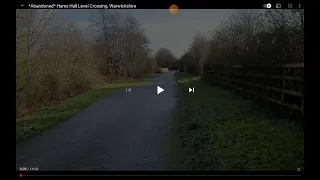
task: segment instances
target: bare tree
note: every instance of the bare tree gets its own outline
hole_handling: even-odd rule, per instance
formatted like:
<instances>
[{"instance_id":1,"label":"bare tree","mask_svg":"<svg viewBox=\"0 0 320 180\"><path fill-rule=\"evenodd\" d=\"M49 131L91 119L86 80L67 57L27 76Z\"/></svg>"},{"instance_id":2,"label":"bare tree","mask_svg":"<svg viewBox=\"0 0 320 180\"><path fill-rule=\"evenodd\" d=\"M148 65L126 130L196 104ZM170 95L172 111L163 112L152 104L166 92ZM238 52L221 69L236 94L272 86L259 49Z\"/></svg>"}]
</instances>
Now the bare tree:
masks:
<instances>
[{"instance_id":1,"label":"bare tree","mask_svg":"<svg viewBox=\"0 0 320 180\"><path fill-rule=\"evenodd\" d=\"M90 23L90 28L97 40L97 42L102 44L103 48L103 59L101 64L102 66L101 70L104 75L108 75L111 74L111 62L112 64L111 57L111 52L110 48L109 35L108 36L109 30L109 19L110 13L103 9L104 10L97 10L92 13L90 18L89 19Z\"/></svg>"},{"instance_id":2,"label":"bare tree","mask_svg":"<svg viewBox=\"0 0 320 180\"><path fill-rule=\"evenodd\" d=\"M209 41L209 49L206 60L206 64L222 64L220 65L264 63L265 64L281 64L291 62L304 62L304 10L268 10L264 11L248 10L237 10L226 19L221 22L220 26L211 32L211 37ZM188 55L192 55L195 59L193 60L197 62L201 53L201 48L195 48L198 46L195 42L194 38L187 53L180 60L184 59L184 63L190 66L195 66L194 63L187 63L186 59L193 59ZM200 63L197 67L201 67ZM193 68L188 68L189 70Z\"/></svg>"},{"instance_id":3,"label":"bare tree","mask_svg":"<svg viewBox=\"0 0 320 180\"><path fill-rule=\"evenodd\" d=\"M16 10L16 44L22 45L22 47L25 42L26 44L26 55L27 69L30 65L30 60L32 55L33 49L37 44L36 44L41 36L48 23L51 19L53 15L54 11L55 10Z\"/></svg>"},{"instance_id":4,"label":"bare tree","mask_svg":"<svg viewBox=\"0 0 320 180\"><path fill-rule=\"evenodd\" d=\"M126 48L125 46L127 57L127 71L130 72L130 76L134 75L132 73L140 67L137 67L137 62L141 60L137 57L142 55L140 54L144 54L145 56L149 56L149 51L148 44L149 46L149 41L146 36L144 31L141 27L137 20L130 14L126 14L125 17L125 40Z\"/></svg>"},{"instance_id":5,"label":"bare tree","mask_svg":"<svg viewBox=\"0 0 320 180\"><path fill-rule=\"evenodd\" d=\"M198 33L193 37L193 41L191 44L189 51L196 61L198 74L201 77L203 77L203 67L205 62L207 58L208 52L208 48L209 44L207 40L204 36L199 33Z\"/></svg>"},{"instance_id":6,"label":"bare tree","mask_svg":"<svg viewBox=\"0 0 320 180\"><path fill-rule=\"evenodd\" d=\"M70 97L87 90L94 86L100 79L91 51L92 45L85 40L81 30L76 23L69 23L63 24L53 16L54 10L17 10L16 13L16 70L16 97L17 117L21 116L42 106L49 105Z\"/></svg>"}]
</instances>

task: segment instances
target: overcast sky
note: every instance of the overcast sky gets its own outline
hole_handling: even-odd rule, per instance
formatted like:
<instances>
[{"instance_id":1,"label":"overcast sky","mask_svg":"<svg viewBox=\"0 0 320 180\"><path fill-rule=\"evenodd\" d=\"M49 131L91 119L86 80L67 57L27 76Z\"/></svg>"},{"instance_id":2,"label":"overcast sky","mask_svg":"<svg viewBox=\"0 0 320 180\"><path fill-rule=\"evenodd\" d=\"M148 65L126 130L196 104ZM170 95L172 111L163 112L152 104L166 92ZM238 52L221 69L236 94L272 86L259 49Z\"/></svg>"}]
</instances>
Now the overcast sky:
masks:
<instances>
[{"instance_id":1,"label":"overcast sky","mask_svg":"<svg viewBox=\"0 0 320 180\"><path fill-rule=\"evenodd\" d=\"M139 21L141 25L146 31L146 33L150 41L150 47L155 51L162 47L166 48L172 51L176 57L180 57L185 51L188 48L193 36L198 32L209 37L209 32L218 26L221 20L222 20L234 10L194 9L180 9L177 14L173 15L166 9L134 9L136 10L128 9L125 10L108 10L122 13L123 12L129 12ZM90 13L95 10L83 9L85 10L59 10L59 16L66 20L70 20L78 22L80 26L85 29L89 24L88 20Z\"/></svg>"}]
</instances>

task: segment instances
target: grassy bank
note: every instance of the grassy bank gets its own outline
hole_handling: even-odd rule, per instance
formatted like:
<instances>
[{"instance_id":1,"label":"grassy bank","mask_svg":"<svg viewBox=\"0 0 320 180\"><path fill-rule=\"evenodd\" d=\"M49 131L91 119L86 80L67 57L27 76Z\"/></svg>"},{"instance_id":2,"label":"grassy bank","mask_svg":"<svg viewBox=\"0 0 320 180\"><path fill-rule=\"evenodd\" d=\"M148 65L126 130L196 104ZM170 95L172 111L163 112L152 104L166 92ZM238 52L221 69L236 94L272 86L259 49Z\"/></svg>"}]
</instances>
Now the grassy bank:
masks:
<instances>
[{"instance_id":1,"label":"grassy bank","mask_svg":"<svg viewBox=\"0 0 320 180\"><path fill-rule=\"evenodd\" d=\"M179 117L181 125L180 131L182 146L184 150L184 158L183 163L186 168L192 170L291 170L295 171L298 168L304 169L304 137L303 128L292 122L285 119L277 119L264 116L256 109L255 104L251 101L245 100L237 96L230 91L223 88L205 83L198 78L182 73L177 73L179 103L178 101ZM195 87L195 94L188 93L188 87Z\"/></svg>"},{"instance_id":2,"label":"grassy bank","mask_svg":"<svg viewBox=\"0 0 320 180\"><path fill-rule=\"evenodd\" d=\"M54 106L41 109L34 113L17 120L16 123L16 143L25 140L30 137L43 131L71 117L88 106L109 93L113 90L121 88L130 87L149 84L150 82L150 78L145 78L141 79L137 79L120 81L112 84L105 85L74 97Z\"/></svg>"}]
</instances>

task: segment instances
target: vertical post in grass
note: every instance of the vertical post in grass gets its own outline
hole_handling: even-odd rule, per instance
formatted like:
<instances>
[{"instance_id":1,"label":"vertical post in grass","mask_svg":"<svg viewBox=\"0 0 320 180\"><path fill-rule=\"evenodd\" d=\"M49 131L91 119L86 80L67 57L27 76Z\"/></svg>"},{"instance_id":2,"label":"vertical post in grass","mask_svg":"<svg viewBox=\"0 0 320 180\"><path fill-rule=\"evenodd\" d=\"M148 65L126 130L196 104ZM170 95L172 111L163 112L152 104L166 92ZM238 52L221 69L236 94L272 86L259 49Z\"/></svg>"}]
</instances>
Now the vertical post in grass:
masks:
<instances>
[{"instance_id":1,"label":"vertical post in grass","mask_svg":"<svg viewBox=\"0 0 320 180\"><path fill-rule=\"evenodd\" d=\"M228 66L229 70L228 74L229 72L228 77L228 84L230 87L231 83L231 66Z\"/></svg>"},{"instance_id":2,"label":"vertical post in grass","mask_svg":"<svg viewBox=\"0 0 320 180\"><path fill-rule=\"evenodd\" d=\"M304 114L304 97L302 97L302 101L301 110L301 115L303 118Z\"/></svg>"},{"instance_id":3,"label":"vertical post in grass","mask_svg":"<svg viewBox=\"0 0 320 180\"><path fill-rule=\"evenodd\" d=\"M281 103L284 103L284 93L283 92L285 88L285 78L282 79L281 95ZM283 77L285 77L286 73L286 68L284 65L283 70Z\"/></svg>"},{"instance_id":4,"label":"vertical post in grass","mask_svg":"<svg viewBox=\"0 0 320 180\"><path fill-rule=\"evenodd\" d=\"M244 78L245 79L244 75L245 73L245 66L243 65L241 69L242 69L241 76L242 80L240 81L245 82ZM245 89L245 85L243 82L241 86L242 89L242 93L245 98L246 89L245 91L246 87Z\"/></svg>"}]
</instances>

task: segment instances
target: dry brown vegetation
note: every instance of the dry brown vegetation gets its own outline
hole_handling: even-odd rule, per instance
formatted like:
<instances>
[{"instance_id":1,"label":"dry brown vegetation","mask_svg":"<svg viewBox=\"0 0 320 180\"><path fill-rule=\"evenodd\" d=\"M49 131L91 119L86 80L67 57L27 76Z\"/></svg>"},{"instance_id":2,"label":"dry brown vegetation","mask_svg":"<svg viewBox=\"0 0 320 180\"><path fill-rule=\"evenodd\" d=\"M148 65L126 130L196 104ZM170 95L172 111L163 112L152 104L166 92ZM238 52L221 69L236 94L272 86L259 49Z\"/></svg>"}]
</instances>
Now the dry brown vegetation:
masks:
<instances>
[{"instance_id":1,"label":"dry brown vegetation","mask_svg":"<svg viewBox=\"0 0 320 180\"><path fill-rule=\"evenodd\" d=\"M118 79L129 78L135 78L145 76L157 71L157 65L155 60L150 55L150 50L148 47L148 40L143 30L135 19L130 14L122 15L115 13L109 13L105 10L93 10L90 20L90 27L91 31L94 36L94 42L84 35L83 30L79 28L77 23L73 22L64 23L56 18L57 11L53 10L21 10L16 10L16 112L17 118L38 109L43 106L51 105L74 96L78 94L89 90L104 83L111 83Z\"/></svg>"},{"instance_id":2,"label":"dry brown vegetation","mask_svg":"<svg viewBox=\"0 0 320 180\"><path fill-rule=\"evenodd\" d=\"M211 32L211 36L209 40L200 34L195 35L194 39L190 46L189 50L180 58L180 70L186 69L193 74L202 74L203 64L212 65L256 64L282 64L289 63L304 62L304 10L296 10L268 10L264 11L258 10L238 10L231 14L228 19L222 21L218 28Z\"/></svg>"}]
</instances>

